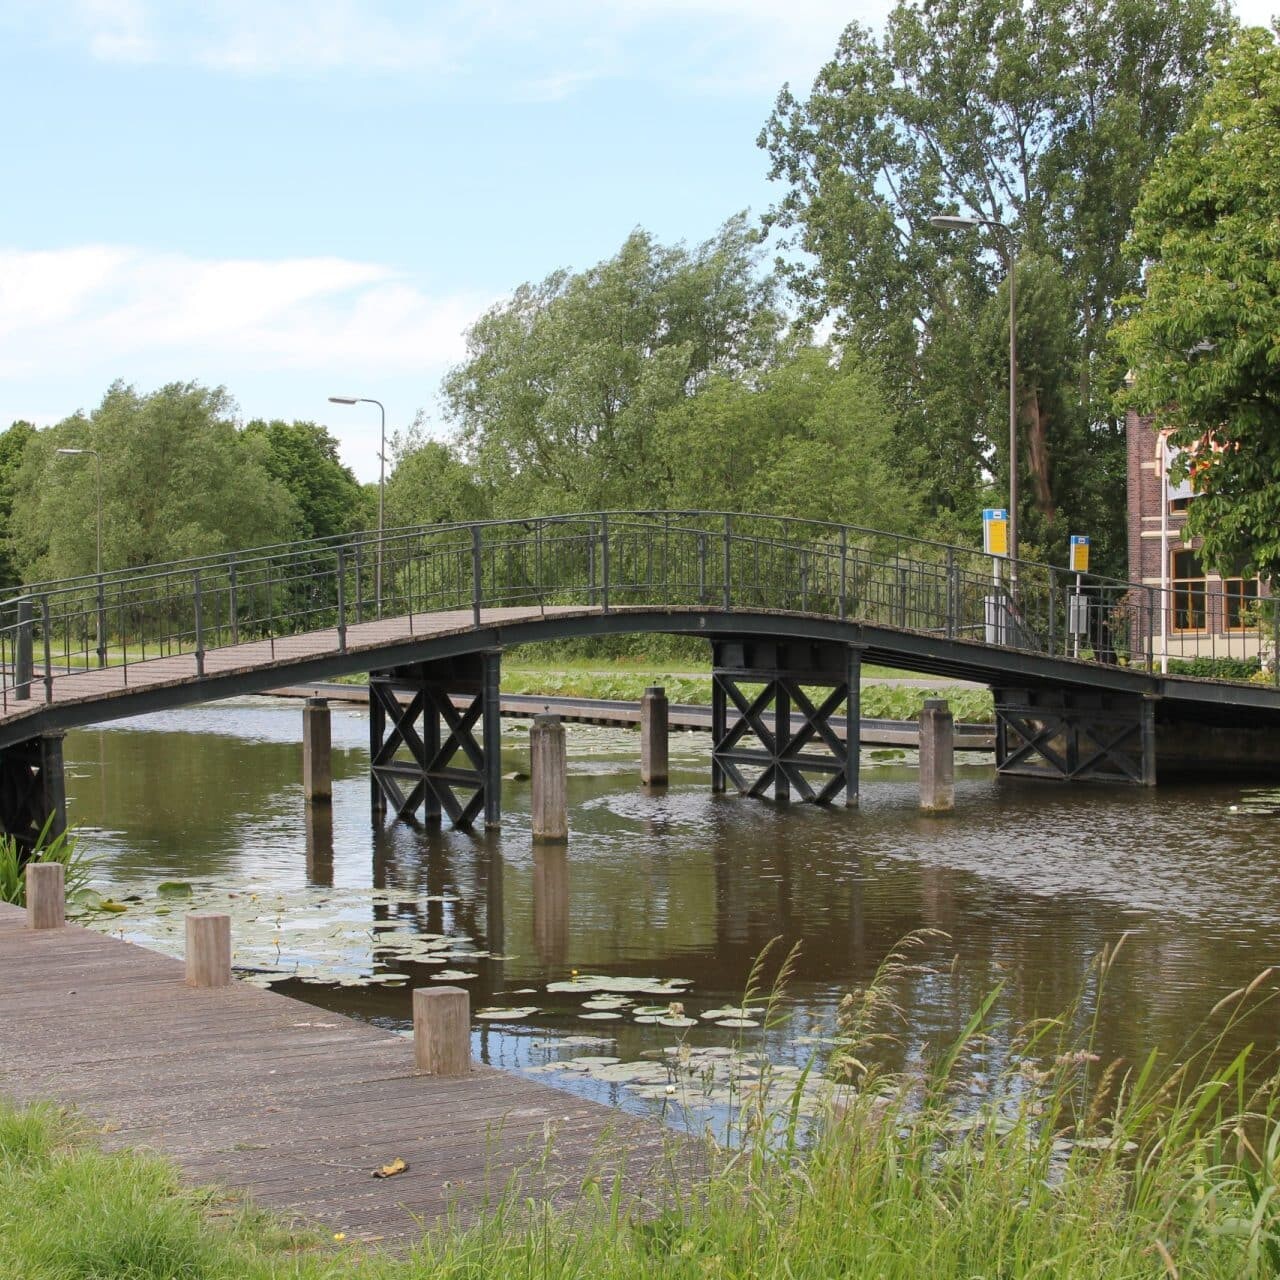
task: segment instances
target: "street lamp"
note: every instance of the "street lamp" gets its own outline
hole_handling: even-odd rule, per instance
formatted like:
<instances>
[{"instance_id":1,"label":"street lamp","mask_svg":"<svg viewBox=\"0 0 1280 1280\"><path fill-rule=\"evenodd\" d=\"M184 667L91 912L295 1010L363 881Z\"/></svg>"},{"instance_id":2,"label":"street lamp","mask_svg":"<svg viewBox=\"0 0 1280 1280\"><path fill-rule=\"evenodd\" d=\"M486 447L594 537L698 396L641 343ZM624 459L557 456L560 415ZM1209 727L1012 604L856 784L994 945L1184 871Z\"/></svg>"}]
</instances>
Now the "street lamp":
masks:
<instances>
[{"instance_id":1,"label":"street lamp","mask_svg":"<svg viewBox=\"0 0 1280 1280\"><path fill-rule=\"evenodd\" d=\"M363 397L329 396L329 401L336 404L353 405L360 403L371 403L379 406L381 421L379 458L380 463L379 480L378 537L376 555L376 608L379 619L382 611L382 585L383 543L385 500L385 408L381 402L372 398Z\"/></svg>"},{"instance_id":2,"label":"street lamp","mask_svg":"<svg viewBox=\"0 0 1280 1280\"><path fill-rule=\"evenodd\" d=\"M98 600L95 615L96 647L99 667L105 667L106 661L102 572L102 504L101 459L98 451L90 448L75 448L66 447L55 449L57 454L67 456L89 455L93 457L95 466L96 511L96 568Z\"/></svg>"},{"instance_id":3,"label":"street lamp","mask_svg":"<svg viewBox=\"0 0 1280 1280\"><path fill-rule=\"evenodd\" d=\"M56 454L68 456L89 455L93 457L95 462L96 502L97 517L96 526L96 572L99 579L102 574L102 506L101 461L98 451L87 448L57 448Z\"/></svg>"},{"instance_id":4,"label":"street lamp","mask_svg":"<svg viewBox=\"0 0 1280 1280\"><path fill-rule=\"evenodd\" d=\"M939 215L929 218L930 225L941 230L962 230L985 226L1003 233L1008 237L1009 246L1004 255L1009 289L1009 558L1011 595L1016 595L1018 575L1017 565L1018 549L1018 460L1017 393L1016 302L1014 246L1014 234L1011 228L996 220L975 217Z\"/></svg>"}]
</instances>

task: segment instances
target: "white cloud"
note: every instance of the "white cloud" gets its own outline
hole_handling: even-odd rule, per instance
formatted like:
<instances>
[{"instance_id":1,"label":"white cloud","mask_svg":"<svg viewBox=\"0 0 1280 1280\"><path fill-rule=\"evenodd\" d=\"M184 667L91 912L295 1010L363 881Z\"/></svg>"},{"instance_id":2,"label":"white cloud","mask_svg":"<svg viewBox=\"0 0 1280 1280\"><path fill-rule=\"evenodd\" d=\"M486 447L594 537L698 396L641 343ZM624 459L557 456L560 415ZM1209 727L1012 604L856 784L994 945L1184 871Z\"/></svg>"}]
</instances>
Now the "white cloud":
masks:
<instances>
[{"instance_id":1,"label":"white cloud","mask_svg":"<svg viewBox=\"0 0 1280 1280\"><path fill-rule=\"evenodd\" d=\"M132 364L189 353L191 366L215 363L234 371L290 369L323 372L338 366L398 374L436 370L464 355L463 331L491 299L474 295L432 296L384 265L334 258L271 260L215 260L115 246L86 246L57 251L0 250L0 378L40 378L66 370L71 361L101 369L112 377Z\"/></svg>"},{"instance_id":2,"label":"white cloud","mask_svg":"<svg viewBox=\"0 0 1280 1280\"><path fill-rule=\"evenodd\" d=\"M563 97L581 85L610 77L721 90L775 88L784 79L809 76L832 51L836 37L849 20L881 23L891 0L615 0L428 0L208 0L197 6L164 0L48 0L34 12L54 36L81 45L94 58L112 62L192 65L241 75L394 72L428 75L435 81L504 81L514 99L536 100Z\"/></svg>"}]
</instances>

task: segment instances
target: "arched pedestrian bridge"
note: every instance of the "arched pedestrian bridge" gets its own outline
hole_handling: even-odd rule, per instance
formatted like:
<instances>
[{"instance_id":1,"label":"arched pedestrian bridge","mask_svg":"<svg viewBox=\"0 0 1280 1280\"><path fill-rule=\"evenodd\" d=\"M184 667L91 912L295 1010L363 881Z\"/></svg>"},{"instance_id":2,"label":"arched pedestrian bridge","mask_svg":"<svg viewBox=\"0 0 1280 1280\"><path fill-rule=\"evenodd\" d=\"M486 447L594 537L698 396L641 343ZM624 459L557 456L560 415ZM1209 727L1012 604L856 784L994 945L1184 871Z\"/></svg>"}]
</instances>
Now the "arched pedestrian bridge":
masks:
<instances>
[{"instance_id":1,"label":"arched pedestrian bridge","mask_svg":"<svg viewBox=\"0 0 1280 1280\"><path fill-rule=\"evenodd\" d=\"M0 605L0 825L23 838L63 809L60 734L74 726L351 673L370 672L374 802L463 824L499 821L498 708L501 650L530 641L656 632L703 637L713 665L713 786L856 804L859 751L831 730L837 712L857 724L861 665L867 661L990 685L996 701L997 766L1003 774L1152 783L1178 774L1280 767L1280 688L1164 675L1158 670L1176 635L1186 656L1243 657L1274 649L1273 622L1189 642L1156 589L1019 561L1002 582L979 551L840 525L760 515L695 512L611 512L411 528L270 547L30 586ZM1230 604L1200 593L1204 615L1226 617Z\"/></svg>"}]
</instances>

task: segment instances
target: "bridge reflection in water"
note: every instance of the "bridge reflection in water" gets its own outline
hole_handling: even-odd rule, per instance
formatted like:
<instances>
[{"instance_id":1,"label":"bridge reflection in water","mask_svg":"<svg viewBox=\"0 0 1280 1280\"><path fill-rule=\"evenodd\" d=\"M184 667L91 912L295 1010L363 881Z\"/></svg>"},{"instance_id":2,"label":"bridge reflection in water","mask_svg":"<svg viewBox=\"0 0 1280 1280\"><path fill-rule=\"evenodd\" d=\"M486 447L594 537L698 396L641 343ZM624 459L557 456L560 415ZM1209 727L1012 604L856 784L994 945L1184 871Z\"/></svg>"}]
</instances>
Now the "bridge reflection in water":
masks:
<instances>
[{"instance_id":1,"label":"bridge reflection in water","mask_svg":"<svg viewBox=\"0 0 1280 1280\"><path fill-rule=\"evenodd\" d=\"M710 644L714 678L712 784L753 794L855 803L859 757L830 728L834 714L856 718L863 661L984 682L995 695L997 769L1007 775L1152 784L1183 772L1273 770L1279 762L1280 688L1167 676L1156 669L1171 644L1170 614L1157 589L1020 561L1013 595L979 551L849 527L773 516L698 512L614 512L408 529L265 548L28 587L0 605L0 824L28 845L45 822L64 823L60 734L69 727L352 672L368 672L376 692L370 712L374 807L463 825L499 823L501 781L495 753L502 648L538 640L659 632L703 637ZM1280 616L1264 607L1258 629L1211 637L1214 656L1255 656L1274 643Z\"/></svg>"}]
</instances>

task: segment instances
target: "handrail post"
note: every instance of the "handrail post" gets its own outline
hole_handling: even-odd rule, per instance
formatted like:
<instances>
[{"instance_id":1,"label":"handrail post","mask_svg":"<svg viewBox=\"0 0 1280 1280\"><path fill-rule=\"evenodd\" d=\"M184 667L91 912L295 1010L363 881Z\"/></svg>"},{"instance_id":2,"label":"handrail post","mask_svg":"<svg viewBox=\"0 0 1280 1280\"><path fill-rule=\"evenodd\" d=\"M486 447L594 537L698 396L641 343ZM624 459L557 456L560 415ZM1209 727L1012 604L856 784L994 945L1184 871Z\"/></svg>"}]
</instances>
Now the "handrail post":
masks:
<instances>
[{"instance_id":1,"label":"handrail post","mask_svg":"<svg viewBox=\"0 0 1280 1280\"><path fill-rule=\"evenodd\" d=\"M482 571L481 550L481 531L479 525L473 524L471 528L472 552L472 608L474 625L478 628L481 622Z\"/></svg>"},{"instance_id":2,"label":"handrail post","mask_svg":"<svg viewBox=\"0 0 1280 1280\"><path fill-rule=\"evenodd\" d=\"M1147 664L1149 672L1154 669L1154 636L1155 630L1154 623L1155 619L1154 588L1147 587L1148 606L1147 610L1148 618L1146 630L1147 650Z\"/></svg>"},{"instance_id":3,"label":"handrail post","mask_svg":"<svg viewBox=\"0 0 1280 1280\"><path fill-rule=\"evenodd\" d=\"M732 557L731 555L732 517L727 513L724 518L723 553L723 607L726 612L730 611L732 607L731 584Z\"/></svg>"},{"instance_id":4,"label":"handrail post","mask_svg":"<svg viewBox=\"0 0 1280 1280\"><path fill-rule=\"evenodd\" d=\"M204 647L203 606L201 579L198 569L194 575L194 613L196 670L198 678L204 676L204 660L205 656Z\"/></svg>"},{"instance_id":5,"label":"handrail post","mask_svg":"<svg viewBox=\"0 0 1280 1280\"><path fill-rule=\"evenodd\" d=\"M698 557L698 605L705 605L706 601L707 544L707 535L700 531L697 535Z\"/></svg>"},{"instance_id":6,"label":"handrail post","mask_svg":"<svg viewBox=\"0 0 1280 1280\"><path fill-rule=\"evenodd\" d=\"M237 565L235 554L233 552L229 558L228 566L229 582L229 616L232 644L239 644L238 625L238 598Z\"/></svg>"},{"instance_id":7,"label":"handrail post","mask_svg":"<svg viewBox=\"0 0 1280 1280\"><path fill-rule=\"evenodd\" d=\"M96 613L95 617L96 635L96 649L99 668L106 668L106 641L105 590L103 576L98 573L96 585Z\"/></svg>"},{"instance_id":8,"label":"handrail post","mask_svg":"<svg viewBox=\"0 0 1280 1280\"><path fill-rule=\"evenodd\" d=\"M336 552L336 565L337 631L339 652L345 653L347 646L346 624L345 617L345 576L346 566L345 547L339 546Z\"/></svg>"},{"instance_id":9,"label":"handrail post","mask_svg":"<svg viewBox=\"0 0 1280 1280\"><path fill-rule=\"evenodd\" d=\"M946 563L946 635L948 639L954 639L957 631L957 619L956 615L957 605L955 552L953 547L948 547Z\"/></svg>"},{"instance_id":10,"label":"handrail post","mask_svg":"<svg viewBox=\"0 0 1280 1280\"><path fill-rule=\"evenodd\" d=\"M363 534L355 541L355 558L356 622L360 623L362 619L362 586Z\"/></svg>"},{"instance_id":11,"label":"handrail post","mask_svg":"<svg viewBox=\"0 0 1280 1280\"><path fill-rule=\"evenodd\" d=\"M17 627L14 662L14 699L23 701L30 700L30 687L33 676L33 641L32 604L30 598L24 597L17 602Z\"/></svg>"},{"instance_id":12,"label":"handrail post","mask_svg":"<svg viewBox=\"0 0 1280 1280\"><path fill-rule=\"evenodd\" d=\"M45 595L41 597L41 611L43 639L45 702L50 704L53 700L52 684L53 680L51 655L51 614L48 597Z\"/></svg>"},{"instance_id":13,"label":"handrail post","mask_svg":"<svg viewBox=\"0 0 1280 1280\"><path fill-rule=\"evenodd\" d=\"M1054 656L1056 639L1055 632L1057 592L1056 581L1056 573L1050 565L1047 569L1048 586L1047 599L1048 627L1047 625L1048 651L1050 656Z\"/></svg>"},{"instance_id":14,"label":"handrail post","mask_svg":"<svg viewBox=\"0 0 1280 1280\"><path fill-rule=\"evenodd\" d=\"M610 566L611 566L608 517L607 513L601 513L601 561L602 583L602 612L607 614L610 610Z\"/></svg>"},{"instance_id":15,"label":"handrail post","mask_svg":"<svg viewBox=\"0 0 1280 1280\"><path fill-rule=\"evenodd\" d=\"M840 559L838 616L841 621L845 620L847 616L847 537L848 533L847 527L842 526L840 532Z\"/></svg>"}]
</instances>

